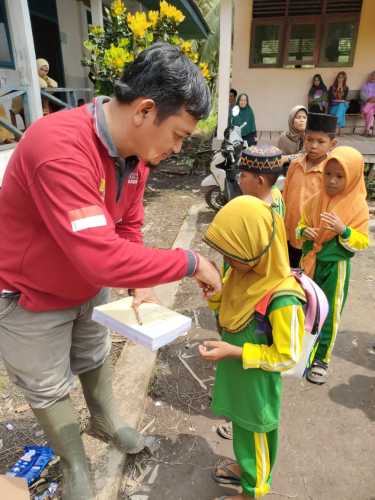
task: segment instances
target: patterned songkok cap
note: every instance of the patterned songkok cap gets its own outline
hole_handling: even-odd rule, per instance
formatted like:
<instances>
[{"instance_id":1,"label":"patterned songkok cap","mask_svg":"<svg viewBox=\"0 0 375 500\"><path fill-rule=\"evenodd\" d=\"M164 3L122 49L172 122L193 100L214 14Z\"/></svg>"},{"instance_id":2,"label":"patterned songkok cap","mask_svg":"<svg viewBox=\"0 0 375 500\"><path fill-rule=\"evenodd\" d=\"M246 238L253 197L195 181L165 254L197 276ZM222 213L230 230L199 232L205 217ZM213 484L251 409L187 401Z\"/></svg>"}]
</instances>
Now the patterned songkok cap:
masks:
<instances>
[{"instance_id":1,"label":"patterned songkok cap","mask_svg":"<svg viewBox=\"0 0 375 500\"><path fill-rule=\"evenodd\" d=\"M240 170L248 171L260 174L281 174L283 170L281 161L282 153L280 149L272 145L261 144L263 145L252 146L243 150L241 157L239 166Z\"/></svg>"}]
</instances>

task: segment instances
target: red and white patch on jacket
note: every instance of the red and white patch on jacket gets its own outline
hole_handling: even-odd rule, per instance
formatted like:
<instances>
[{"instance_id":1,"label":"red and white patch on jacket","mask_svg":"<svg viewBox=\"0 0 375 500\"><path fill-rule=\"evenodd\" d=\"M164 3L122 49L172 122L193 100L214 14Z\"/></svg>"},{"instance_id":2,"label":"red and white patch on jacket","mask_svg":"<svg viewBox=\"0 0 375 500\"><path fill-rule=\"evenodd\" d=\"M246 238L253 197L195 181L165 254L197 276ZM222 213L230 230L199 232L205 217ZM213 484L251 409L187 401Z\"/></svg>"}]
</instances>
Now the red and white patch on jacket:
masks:
<instances>
[{"instance_id":1,"label":"red and white patch on jacket","mask_svg":"<svg viewBox=\"0 0 375 500\"><path fill-rule=\"evenodd\" d=\"M83 207L79 209L72 210L68 212L69 219L70 219L73 232L77 232L85 229L99 227L107 225L106 217L102 209L99 206L93 205L91 206Z\"/></svg>"}]
</instances>

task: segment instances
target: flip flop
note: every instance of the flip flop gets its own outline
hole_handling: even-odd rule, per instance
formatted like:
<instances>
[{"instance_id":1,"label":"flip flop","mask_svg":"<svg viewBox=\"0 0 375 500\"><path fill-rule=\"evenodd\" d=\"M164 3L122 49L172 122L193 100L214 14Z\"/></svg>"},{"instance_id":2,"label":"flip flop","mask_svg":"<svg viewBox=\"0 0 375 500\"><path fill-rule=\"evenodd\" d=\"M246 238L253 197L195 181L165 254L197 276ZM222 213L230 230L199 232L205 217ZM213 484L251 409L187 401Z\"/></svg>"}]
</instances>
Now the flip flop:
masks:
<instances>
[{"instance_id":1,"label":"flip flop","mask_svg":"<svg viewBox=\"0 0 375 500\"><path fill-rule=\"evenodd\" d=\"M237 462L231 461L227 461L229 462L224 462L217 465L215 469L212 472L212 476L215 482L222 484L227 484L240 485L240 477L232 472L229 468L229 466ZM225 476L221 475L218 475L218 469L219 469L226 474ZM225 498L227 497L222 497Z\"/></svg>"},{"instance_id":2,"label":"flip flop","mask_svg":"<svg viewBox=\"0 0 375 500\"><path fill-rule=\"evenodd\" d=\"M328 378L328 365L320 360L316 360L308 370L306 375L306 379L313 384L322 385L326 383Z\"/></svg>"},{"instance_id":3,"label":"flip flop","mask_svg":"<svg viewBox=\"0 0 375 500\"><path fill-rule=\"evenodd\" d=\"M216 431L219 436L225 439L232 440L233 437L232 432L232 423L230 422L229 422L222 424L218 425Z\"/></svg>"}]
</instances>

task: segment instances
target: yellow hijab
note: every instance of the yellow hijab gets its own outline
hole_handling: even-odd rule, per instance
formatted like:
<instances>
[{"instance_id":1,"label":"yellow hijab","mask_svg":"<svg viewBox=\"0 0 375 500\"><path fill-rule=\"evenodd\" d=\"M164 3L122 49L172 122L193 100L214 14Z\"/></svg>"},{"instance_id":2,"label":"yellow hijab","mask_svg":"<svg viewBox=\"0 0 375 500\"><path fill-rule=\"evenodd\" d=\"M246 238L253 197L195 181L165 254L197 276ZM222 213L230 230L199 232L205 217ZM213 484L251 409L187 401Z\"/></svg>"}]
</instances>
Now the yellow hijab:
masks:
<instances>
[{"instance_id":1,"label":"yellow hijab","mask_svg":"<svg viewBox=\"0 0 375 500\"><path fill-rule=\"evenodd\" d=\"M283 219L271 209L269 205L257 198L250 196L241 196L234 199L218 212L208 229L204 237L204 241L223 255L249 265L249 272L244 272L231 268L230 272L223 285L219 314L219 323L221 327L230 332L239 332L252 320L257 304L269 293L281 295L291 294L305 300L304 292L291 274L288 259L287 242Z\"/></svg>"},{"instance_id":2,"label":"yellow hijab","mask_svg":"<svg viewBox=\"0 0 375 500\"><path fill-rule=\"evenodd\" d=\"M313 249L303 257L301 264L305 273L312 277L314 275L316 263L316 254L321 250L324 243L336 237L336 233L322 227L321 216L322 212L333 212L341 219L344 224L353 228L364 234L368 233L369 212L366 197L366 188L364 178L364 159L360 152L351 147L345 146L341 146L334 149L330 154L328 159L336 159L341 165L344 171L346 179L345 189L341 193L331 198L326 192L323 184L321 192L313 196L305 205L303 211L306 224L310 227L319 228L319 233L317 238L314 242Z\"/></svg>"}]
</instances>

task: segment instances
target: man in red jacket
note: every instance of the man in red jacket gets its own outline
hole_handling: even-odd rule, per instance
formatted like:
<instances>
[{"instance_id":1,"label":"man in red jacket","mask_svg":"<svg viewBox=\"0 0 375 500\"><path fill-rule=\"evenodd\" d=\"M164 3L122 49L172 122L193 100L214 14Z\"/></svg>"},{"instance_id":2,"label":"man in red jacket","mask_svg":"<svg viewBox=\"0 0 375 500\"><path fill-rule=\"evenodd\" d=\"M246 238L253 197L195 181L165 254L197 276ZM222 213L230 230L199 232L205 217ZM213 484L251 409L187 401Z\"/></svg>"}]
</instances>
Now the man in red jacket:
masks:
<instances>
[{"instance_id":1,"label":"man in red jacket","mask_svg":"<svg viewBox=\"0 0 375 500\"><path fill-rule=\"evenodd\" d=\"M126 70L116 86L114 99L99 97L92 104L53 114L39 120L28 129L9 162L0 195L0 350L10 378L22 389L56 453L61 457L65 483L64 498L69 500L90 499L93 493L79 428L69 397L74 375L79 375L92 420L92 430L100 437L111 440L124 452L137 453L147 445L144 437L120 420L113 405L111 385L110 339L108 331L91 320L92 308L108 299L107 287L133 288L137 303L149 299L152 294L148 287L181 279L186 276L194 276L207 295L220 290L220 278L216 269L208 260L192 251L145 248L142 243L143 195L149 169L173 153L179 153L184 138L192 133L198 120L207 115L210 107L209 92L200 70L175 47L165 44L156 44L141 54Z\"/></svg>"}]
</instances>

